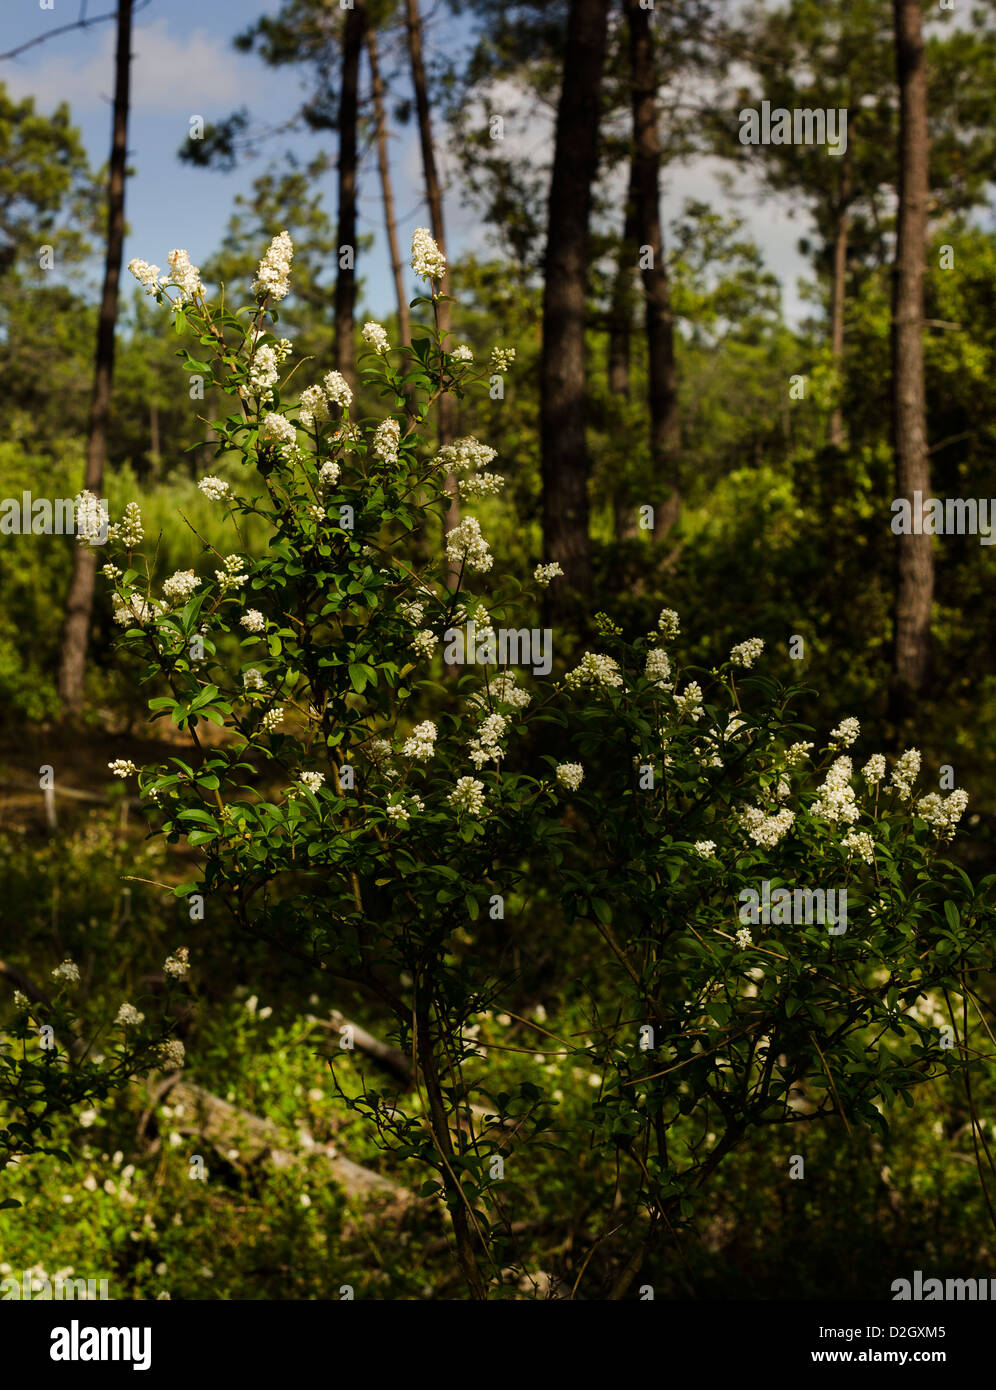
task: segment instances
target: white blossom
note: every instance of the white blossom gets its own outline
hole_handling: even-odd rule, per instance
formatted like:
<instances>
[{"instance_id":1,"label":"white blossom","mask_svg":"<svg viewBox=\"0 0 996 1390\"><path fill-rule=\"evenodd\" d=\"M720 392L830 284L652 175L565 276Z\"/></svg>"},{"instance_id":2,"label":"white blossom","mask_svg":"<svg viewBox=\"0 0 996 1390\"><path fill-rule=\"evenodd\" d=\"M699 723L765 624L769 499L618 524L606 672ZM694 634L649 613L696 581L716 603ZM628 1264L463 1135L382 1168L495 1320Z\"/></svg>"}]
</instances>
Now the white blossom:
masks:
<instances>
[{"instance_id":1,"label":"white blossom","mask_svg":"<svg viewBox=\"0 0 996 1390\"><path fill-rule=\"evenodd\" d=\"M762 652L764 647L763 639L755 637L734 646L730 653L730 660L732 664L747 669L751 668Z\"/></svg>"},{"instance_id":2,"label":"white blossom","mask_svg":"<svg viewBox=\"0 0 996 1390\"><path fill-rule=\"evenodd\" d=\"M534 580L544 588L548 587L554 578L563 576L564 572L558 561L545 564L538 564L534 570Z\"/></svg>"},{"instance_id":3,"label":"white blossom","mask_svg":"<svg viewBox=\"0 0 996 1390\"><path fill-rule=\"evenodd\" d=\"M253 292L258 296L267 296L277 301L283 299L289 292L289 277L293 252L292 240L286 230L273 238L263 258L259 263L257 276L252 283Z\"/></svg>"},{"instance_id":4,"label":"white blossom","mask_svg":"<svg viewBox=\"0 0 996 1390\"><path fill-rule=\"evenodd\" d=\"M60 983L64 983L72 987L79 986L81 976L79 967L68 957L51 972L53 979Z\"/></svg>"},{"instance_id":5,"label":"white blossom","mask_svg":"<svg viewBox=\"0 0 996 1390\"><path fill-rule=\"evenodd\" d=\"M493 560L488 544L481 532L479 522L473 517L467 517L449 532L446 539L446 559L452 566L461 565L471 570L483 573L491 569Z\"/></svg>"},{"instance_id":6,"label":"white blossom","mask_svg":"<svg viewBox=\"0 0 996 1390\"><path fill-rule=\"evenodd\" d=\"M390 345L386 331L380 324L374 321L367 321L364 325L362 331L362 339L378 353L384 355L389 351Z\"/></svg>"},{"instance_id":7,"label":"white blossom","mask_svg":"<svg viewBox=\"0 0 996 1390\"><path fill-rule=\"evenodd\" d=\"M578 763L563 763L557 765L556 772L557 781L568 790L575 791L580 787L584 774L583 766Z\"/></svg>"},{"instance_id":8,"label":"white blossom","mask_svg":"<svg viewBox=\"0 0 996 1390\"><path fill-rule=\"evenodd\" d=\"M473 815L479 815L484 807L485 799L485 788L483 783L469 775L459 778L453 790L448 797L448 801L459 809Z\"/></svg>"},{"instance_id":9,"label":"white blossom","mask_svg":"<svg viewBox=\"0 0 996 1390\"><path fill-rule=\"evenodd\" d=\"M427 228L420 227L415 229L412 240L411 255L412 269L419 278L427 280L440 280L446 272L446 260Z\"/></svg>"},{"instance_id":10,"label":"white blossom","mask_svg":"<svg viewBox=\"0 0 996 1390\"><path fill-rule=\"evenodd\" d=\"M214 476L207 476L198 481L198 488L211 500L215 501L224 500L231 496L231 488L227 482Z\"/></svg>"}]
</instances>

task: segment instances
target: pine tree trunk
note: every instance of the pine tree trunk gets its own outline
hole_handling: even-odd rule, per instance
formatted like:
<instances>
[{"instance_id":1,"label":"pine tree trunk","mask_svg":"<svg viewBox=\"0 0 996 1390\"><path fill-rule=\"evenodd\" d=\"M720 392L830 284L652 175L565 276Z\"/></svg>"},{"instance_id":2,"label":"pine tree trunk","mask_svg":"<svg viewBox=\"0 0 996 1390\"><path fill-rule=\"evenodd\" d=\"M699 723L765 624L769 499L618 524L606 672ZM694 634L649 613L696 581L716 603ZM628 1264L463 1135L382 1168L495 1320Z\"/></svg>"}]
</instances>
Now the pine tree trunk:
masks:
<instances>
[{"instance_id":1,"label":"pine tree trunk","mask_svg":"<svg viewBox=\"0 0 996 1390\"><path fill-rule=\"evenodd\" d=\"M380 70L376 33L371 25L367 33L367 48L370 64L379 168L384 208L384 223L395 286L400 342L407 345L410 341L410 315L404 280L404 274L398 239L388 147L388 133L384 105L384 85Z\"/></svg>"},{"instance_id":2,"label":"pine tree trunk","mask_svg":"<svg viewBox=\"0 0 996 1390\"><path fill-rule=\"evenodd\" d=\"M914 490L926 500L930 491L923 353L923 286L927 239L928 164L927 79L919 0L894 0L897 75L900 98L899 186L896 257L893 275L892 342L893 429L896 466L896 495L913 501ZM894 715L901 719L925 684L930 650L930 624L934 579L932 542L929 534L898 536L898 577L895 606L892 707Z\"/></svg>"},{"instance_id":3,"label":"pine tree trunk","mask_svg":"<svg viewBox=\"0 0 996 1390\"><path fill-rule=\"evenodd\" d=\"M357 154L358 78L367 17L361 0L347 12L343 28L341 84L339 110L338 205L338 265L335 294L335 368L355 387L354 317L356 296ZM349 249L348 265L342 264L344 247Z\"/></svg>"},{"instance_id":4,"label":"pine tree trunk","mask_svg":"<svg viewBox=\"0 0 996 1390\"><path fill-rule=\"evenodd\" d=\"M406 0L406 18L408 43L416 105L424 177L432 236L445 255L445 230L441 187L435 157L430 108L422 44L422 29L418 0ZM437 402L438 440L441 447L453 439L452 398L446 393ZM448 533L460 524L460 506L455 475L451 472L446 477L446 487L452 498L444 523L444 533ZM451 323L450 304L447 298L437 306L437 319L439 330L444 336L449 332ZM447 269L440 283L440 292L447 297L450 291L449 265L447 257ZM457 572L451 572L447 577L451 587L457 582Z\"/></svg>"},{"instance_id":5,"label":"pine tree trunk","mask_svg":"<svg viewBox=\"0 0 996 1390\"><path fill-rule=\"evenodd\" d=\"M590 468L585 435L585 331L589 219L596 168L602 76L606 44L608 0L571 0L548 205L548 229L544 268L543 329L540 374L540 409L543 504L544 560L561 564L565 584L584 597L591 592L592 579L587 486ZM552 604L559 604L556 590L551 588Z\"/></svg>"},{"instance_id":6,"label":"pine tree trunk","mask_svg":"<svg viewBox=\"0 0 996 1390\"><path fill-rule=\"evenodd\" d=\"M848 151L842 157L839 198L833 248L831 302L831 358L839 380L843 367L844 337L844 316L846 293L849 208L851 193L851 157ZM830 445L843 450L845 439L842 408L838 398L831 414L829 435Z\"/></svg>"},{"instance_id":7,"label":"pine tree trunk","mask_svg":"<svg viewBox=\"0 0 996 1390\"><path fill-rule=\"evenodd\" d=\"M624 226L618 250L612 296L610 306L608 358L608 381L610 392L622 402L629 402L631 387L631 339L634 301L633 284L635 278L638 253L637 248L633 180L633 167L631 162ZM635 511L629 491L629 481L621 470L617 470L612 488L614 527L617 540L631 539L638 534Z\"/></svg>"},{"instance_id":8,"label":"pine tree trunk","mask_svg":"<svg viewBox=\"0 0 996 1390\"><path fill-rule=\"evenodd\" d=\"M648 402L651 420L651 456L655 490L654 537L659 539L666 535L677 519L680 507L679 451L680 435L673 321L660 218L660 150L657 126L655 62L649 11L641 7L639 0L627 0L632 86L632 110L634 149L633 181L637 236L643 259L641 270L645 299L645 321L648 352Z\"/></svg>"},{"instance_id":9,"label":"pine tree trunk","mask_svg":"<svg viewBox=\"0 0 996 1390\"><path fill-rule=\"evenodd\" d=\"M107 451L107 439L114 365L115 336L125 224L124 218L133 0L119 0L116 39L116 75L108 190L108 229L103 288L98 323L94 365L94 380L89 419L84 487L98 496L102 490ZM74 553L74 564L60 640L58 684L63 707L68 712L78 711L83 701L87 654L94 595L97 555L92 548L77 544Z\"/></svg>"}]
</instances>

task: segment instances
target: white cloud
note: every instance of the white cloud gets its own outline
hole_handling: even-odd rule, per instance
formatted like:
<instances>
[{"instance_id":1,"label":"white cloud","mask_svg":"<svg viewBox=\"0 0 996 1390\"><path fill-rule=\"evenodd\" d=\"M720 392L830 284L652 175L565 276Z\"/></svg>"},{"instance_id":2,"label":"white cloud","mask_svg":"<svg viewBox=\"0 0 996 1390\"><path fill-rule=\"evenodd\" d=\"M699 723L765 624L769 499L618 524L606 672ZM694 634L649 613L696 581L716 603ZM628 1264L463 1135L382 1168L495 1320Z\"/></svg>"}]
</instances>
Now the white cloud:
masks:
<instances>
[{"instance_id":1,"label":"white cloud","mask_svg":"<svg viewBox=\"0 0 996 1390\"><path fill-rule=\"evenodd\" d=\"M160 18L134 29L132 45L131 108L134 114L201 114L210 119L226 113L231 103L238 98L246 70L228 41L200 29L171 36L166 19ZM2 74L13 97L34 96L39 109L48 110L62 100L70 103L74 117L106 108L114 89L114 25L109 25L96 36L83 33L63 41L74 45L76 53L54 52L52 44L36 48L30 66L25 59ZM83 48L91 50L88 57L82 57Z\"/></svg>"}]
</instances>

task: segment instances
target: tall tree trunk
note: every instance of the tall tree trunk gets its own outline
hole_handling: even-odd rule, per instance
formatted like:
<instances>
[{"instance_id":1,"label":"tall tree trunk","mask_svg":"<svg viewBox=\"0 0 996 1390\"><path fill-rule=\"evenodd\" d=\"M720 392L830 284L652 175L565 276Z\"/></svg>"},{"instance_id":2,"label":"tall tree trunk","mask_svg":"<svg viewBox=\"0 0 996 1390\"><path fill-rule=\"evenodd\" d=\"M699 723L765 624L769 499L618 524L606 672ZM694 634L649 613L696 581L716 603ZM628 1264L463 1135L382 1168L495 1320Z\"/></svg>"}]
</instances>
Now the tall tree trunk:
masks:
<instances>
[{"instance_id":1,"label":"tall tree trunk","mask_svg":"<svg viewBox=\"0 0 996 1390\"><path fill-rule=\"evenodd\" d=\"M116 48L116 75L108 190L108 228L103 289L99 315L94 364L94 380L89 419L84 487L97 495L101 493L107 452L107 438L113 375L120 274L125 227L124 215L133 0L118 0ZM97 557L92 548L77 544L74 553L74 564L60 640L59 692L65 710L78 711L83 701L86 662L93 603Z\"/></svg>"},{"instance_id":2,"label":"tall tree trunk","mask_svg":"<svg viewBox=\"0 0 996 1390\"><path fill-rule=\"evenodd\" d=\"M893 422L897 495L914 503L913 492L919 491L923 500L930 492L923 355L923 287L927 234L928 166L927 79L919 0L894 0L896 64L900 101L898 214L892 305L892 366ZM930 650L930 623L935 571L930 534L898 536L898 578L895 603L892 708L894 716L902 719L925 684Z\"/></svg>"},{"instance_id":3,"label":"tall tree trunk","mask_svg":"<svg viewBox=\"0 0 996 1390\"><path fill-rule=\"evenodd\" d=\"M635 278L638 253L637 249L633 178L633 165L631 160L629 183L623 231L619 245L609 315L608 378L610 393L624 403L629 401L631 388L631 339L634 301L633 284ZM635 511L629 491L630 479L623 470L615 469L615 479L611 489L616 540L630 539L638 533Z\"/></svg>"},{"instance_id":4,"label":"tall tree trunk","mask_svg":"<svg viewBox=\"0 0 996 1390\"><path fill-rule=\"evenodd\" d=\"M676 521L680 506L679 454L680 436L673 322L660 219L660 148L657 128L656 79L650 12L641 7L640 0L626 0L632 81L631 96L634 145L633 181L636 227L642 258L641 271L645 297L645 320L648 355L648 399L651 421L651 455L655 493L654 538L664 537Z\"/></svg>"},{"instance_id":5,"label":"tall tree trunk","mask_svg":"<svg viewBox=\"0 0 996 1390\"><path fill-rule=\"evenodd\" d=\"M366 40L371 72L371 78L379 168L384 208L385 228L396 291L399 333L400 340L404 345L410 342L410 315L404 280L403 264L399 246L389 159L388 134L384 105L384 85L380 70L377 39L374 28L369 26Z\"/></svg>"},{"instance_id":6,"label":"tall tree trunk","mask_svg":"<svg viewBox=\"0 0 996 1390\"><path fill-rule=\"evenodd\" d=\"M416 105L424 177L432 236L445 255L445 230L441 187L436 164L429 99L422 44L422 28L418 0L406 0L406 18L408 43ZM452 398L443 394L437 404L438 439L441 446L450 443L453 437ZM446 487L452 499L444 522L444 532L448 533L459 525L461 512L455 475L451 471L446 477ZM444 335L449 332L451 322L450 303L445 298L437 307L437 320L440 332ZM440 283L440 293L448 297L450 285L449 265L447 257L447 269ZM452 570L447 578L451 586L456 584L458 572Z\"/></svg>"},{"instance_id":7,"label":"tall tree trunk","mask_svg":"<svg viewBox=\"0 0 996 1390\"><path fill-rule=\"evenodd\" d=\"M833 247L830 332L832 364L838 376L838 386L843 367L844 335L844 315L846 292L849 210L851 195L851 154L846 150L841 162L839 197ZM841 450L845 444L845 436L842 407L838 398L831 413L829 435L830 444Z\"/></svg>"},{"instance_id":8,"label":"tall tree trunk","mask_svg":"<svg viewBox=\"0 0 996 1390\"><path fill-rule=\"evenodd\" d=\"M346 12L342 42L342 67L338 123L339 131L338 184L338 234L339 260L335 292L335 368L355 387L354 323L356 292L355 254L356 246L358 77L367 19L362 0L357 0L355 6ZM344 247L349 249L348 265L342 264Z\"/></svg>"},{"instance_id":9,"label":"tall tree trunk","mask_svg":"<svg viewBox=\"0 0 996 1390\"><path fill-rule=\"evenodd\" d=\"M566 584L583 596L590 593L592 581L587 487L589 471L584 418L586 380L584 339L588 258L588 228L596 169L602 75L606 44L608 0L570 0L562 83L558 107L553 167L549 195L540 376L544 559L561 564Z\"/></svg>"}]
</instances>

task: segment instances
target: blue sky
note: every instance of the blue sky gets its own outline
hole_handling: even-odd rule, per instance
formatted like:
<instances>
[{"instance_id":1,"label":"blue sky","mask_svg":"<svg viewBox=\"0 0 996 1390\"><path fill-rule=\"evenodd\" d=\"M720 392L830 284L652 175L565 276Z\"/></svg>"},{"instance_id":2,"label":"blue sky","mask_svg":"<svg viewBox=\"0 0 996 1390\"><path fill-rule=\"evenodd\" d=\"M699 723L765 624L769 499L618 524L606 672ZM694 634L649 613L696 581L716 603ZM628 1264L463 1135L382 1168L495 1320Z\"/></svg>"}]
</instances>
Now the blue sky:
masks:
<instances>
[{"instance_id":1,"label":"blue sky","mask_svg":"<svg viewBox=\"0 0 996 1390\"><path fill-rule=\"evenodd\" d=\"M185 247L196 264L206 260L220 243L236 193L248 191L255 176L288 148L304 161L335 136L302 134L273 138L260 157L227 174L186 166L175 156L195 113L212 122L246 104L255 126L284 122L302 99L304 77L290 68L270 69L253 55L236 52L230 40L260 15L278 9L276 0L152 0L135 19L129 149L133 174L127 189L126 214L130 229L124 261L136 256L163 265L172 246ZM94 166L105 163L109 148L113 78L114 23L105 23L57 36L0 66L0 78L14 96L33 95L41 111L67 99ZM718 187L719 162L701 160L668 173L662 210L666 220L678 213L685 198L693 196L741 213L771 268L783 279L786 313L794 320L803 310L794 282L808 269L795 248L806 221L789 219L787 206L769 198L731 201ZM377 316L392 310L394 298L381 225L381 206L375 154L371 151L361 171L360 206L361 230L375 233L375 246L357 265L365 284L365 309ZM415 226L426 223L417 137L412 126L397 131L391 149L397 210L404 246ZM81 0L54 0L54 10L42 10L36 0L1 0L0 52L76 18ZM451 257L483 245L485 233L475 209L464 206L459 189L451 186L446 203L448 249ZM467 30L449 17L442 5L427 6L426 52L430 66L441 45L467 38ZM533 113L529 131L507 131L508 149L543 150L545 114ZM335 170L326 175L325 205L334 218ZM89 12L96 15L113 8L112 0L89 0Z\"/></svg>"}]
</instances>

